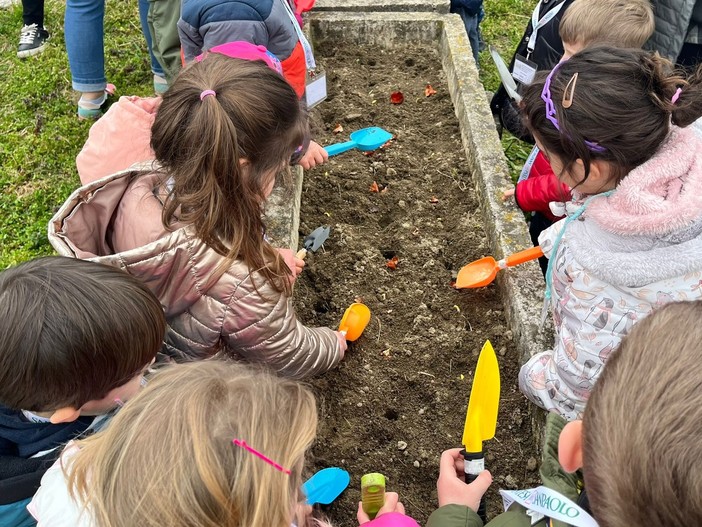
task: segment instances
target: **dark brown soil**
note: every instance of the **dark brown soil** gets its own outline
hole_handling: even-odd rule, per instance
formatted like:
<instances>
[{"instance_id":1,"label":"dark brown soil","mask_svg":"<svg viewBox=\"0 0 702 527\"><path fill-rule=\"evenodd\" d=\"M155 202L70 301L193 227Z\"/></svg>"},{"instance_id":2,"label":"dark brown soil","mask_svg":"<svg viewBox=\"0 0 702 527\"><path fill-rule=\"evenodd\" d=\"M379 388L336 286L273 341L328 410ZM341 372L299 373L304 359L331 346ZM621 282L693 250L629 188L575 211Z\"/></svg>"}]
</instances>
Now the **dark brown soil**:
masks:
<instances>
[{"instance_id":1,"label":"dark brown soil","mask_svg":"<svg viewBox=\"0 0 702 527\"><path fill-rule=\"evenodd\" d=\"M332 158L328 164L305 173L300 232L303 236L319 225L330 225L333 232L322 250L307 257L307 265L296 286L297 312L305 324L337 326L346 306L359 299L370 307L373 317L363 336L351 346L340 368L313 382L318 395L320 418L318 440L313 450L312 469L338 465L351 473L351 486L327 512L337 527L354 527L361 475L379 471L388 477L388 490L399 492L409 514L423 524L436 506L436 483L439 456L444 449L459 447L476 358L485 340L490 339L499 355L502 379L502 397L496 438L486 443L488 466L496 480L488 497L491 516L501 511L496 488L522 488L536 483L535 461L536 451L530 434L526 399L517 391L517 353L503 315L501 300L496 287L460 292L451 288L451 279L462 265L489 253L445 78L436 52L421 46L397 51L324 45L317 49L317 56L327 69L329 98L312 113L317 124L316 139L323 144L346 140L350 132L368 126L381 126L395 135L395 140L370 156L355 150ZM396 91L404 93L404 103L391 105L390 94ZM425 85L430 84L438 93L425 97ZM397 269L390 269L385 263L397 256ZM344 132L332 133L340 123ZM380 192L370 192L375 181Z\"/></svg>"}]
</instances>

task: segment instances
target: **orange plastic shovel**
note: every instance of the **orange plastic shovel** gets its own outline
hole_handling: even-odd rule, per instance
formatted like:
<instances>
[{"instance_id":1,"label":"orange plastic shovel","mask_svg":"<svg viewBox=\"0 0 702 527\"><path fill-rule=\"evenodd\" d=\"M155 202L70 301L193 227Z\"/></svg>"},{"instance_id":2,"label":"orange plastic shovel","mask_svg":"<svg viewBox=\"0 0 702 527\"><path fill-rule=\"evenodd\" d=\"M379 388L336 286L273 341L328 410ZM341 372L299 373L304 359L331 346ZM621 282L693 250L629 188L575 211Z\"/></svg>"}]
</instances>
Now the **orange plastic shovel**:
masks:
<instances>
[{"instance_id":1,"label":"orange plastic shovel","mask_svg":"<svg viewBox=\"0 0 702 527\"><path fill-rule=\"evenodd\" d=\"M477 288L486 286L494 280L499 270L518 265L538 258L543 256L543 252L539 246L515 253L497 262L493 257L487 257L480 259L465 266L459 271L455 286L457 288Z\"/></svg>"},{"instance_id":2,"label":"orange plastic shovel","mask_svg":"<svg viewBox=\"0 0 702 527\"><path fill-rule=\"evenodd\" d=\"M347 341L356 341L361 335L370 321L371 315L369 308L365 304L359 303L353 303L346 309L339 326L339 331L345 335Z\"/></svg>"}]
</instances>

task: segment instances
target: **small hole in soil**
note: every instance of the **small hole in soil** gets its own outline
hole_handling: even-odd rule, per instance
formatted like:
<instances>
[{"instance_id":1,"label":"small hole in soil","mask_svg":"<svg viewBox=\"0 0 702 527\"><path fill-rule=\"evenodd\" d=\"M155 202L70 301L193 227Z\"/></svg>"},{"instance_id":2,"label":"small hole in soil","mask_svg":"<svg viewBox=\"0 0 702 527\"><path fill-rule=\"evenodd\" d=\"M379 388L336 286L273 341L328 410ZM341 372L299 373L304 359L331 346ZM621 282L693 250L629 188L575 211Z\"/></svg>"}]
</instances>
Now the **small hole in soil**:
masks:
<instances>
[{"instance_id":1,"label":"small hole in soil","mask_svg":"<svg viewBox=\"0 0 702 527\"><path fill-rule=\"evenodd\" d=\"M367 65L371 66L375 66L377 63L375 59L368 59L367 61Z\"/></svg>"},{"instance_id":2,"label":"small hole in soil","mask_svg":"<svg viewBox=\"0 0 702 527\"><path fill-rule=\"evenodd\" d=\"M317 313L324 314L329 312L330 308L327 302L322 300L318 301L314 304L314 309Z\"/></svg>"},{"instance_id":3,"label":"small hole in soil","mask_svg":"<svg viewBox=\"0 0 702 527\"><path fill-rule=\"evenodd\" d=\"M390 259L396 256L397 252L396 250L392 249L381 249L381 253L384 258L389 260Z\"/></svg>"},{"instance_id":4,"label":"small hole in soil","mask_svg":"<svg viewBox=\"0 0 702 527\"><path fill-rule=\"evenodd\" d=\"M389 420L396 421L399 417L399 413L394 409L391 408L387 409L384 415L384 417L388 419Z\"/></svg>"},{"instance_id":5,"label":"small hole in soil","mask_svg":"<svg viewBox=\"0 0 702 527\"><path fill-rule=\"evenodd\" d=\"M415 65L415 62L413 58L407 58L405 61L405 65L409 67L411 67Z\"/></svg>"}]
</instances>

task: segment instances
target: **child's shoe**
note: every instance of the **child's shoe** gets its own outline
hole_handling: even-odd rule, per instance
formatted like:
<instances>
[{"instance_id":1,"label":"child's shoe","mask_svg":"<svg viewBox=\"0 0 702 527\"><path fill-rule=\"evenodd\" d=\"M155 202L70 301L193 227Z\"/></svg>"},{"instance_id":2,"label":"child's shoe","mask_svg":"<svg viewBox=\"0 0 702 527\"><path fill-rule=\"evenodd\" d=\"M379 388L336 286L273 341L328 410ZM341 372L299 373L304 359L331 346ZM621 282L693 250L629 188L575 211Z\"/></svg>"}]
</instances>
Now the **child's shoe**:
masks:
<instances>
[{"instance_id":1,"label":"child's shoe","mask_svg":"<svg viewBox=\"0 0 702 527\"><path fill-rule=\"evenodd\" d=\"M20 58L26 58L41 53L45 48L50 36L47 30L35 23L36 24L26 25L22 27L17 56Z\"/></svg>"},{"instance_id":2,"label":"child's shoe","mask_svg":"<svg viewBox=\"0 0 702 527\"><path fill-rule=\"evenodd\" d=\"M153 77L153 83L154 91L157 96L161 96L167 91L169 86L167 80L162 76L154 74Z\"/></svg>"},{"instance_id":3,"label":"child's shoe","mask_svg":"<svg viewBox=\"0 0 702 527\"><path fill-rule=\"evenodd\" d=\"M102 116L102 107L105 103L109 95L113 95L116 91L114 84L107 84L107 85L103 94L99 99L85 99L83 95L81 97L78 102L78 117L81 121L86 119L95 120Z\"/></svg>"}]
</instances>

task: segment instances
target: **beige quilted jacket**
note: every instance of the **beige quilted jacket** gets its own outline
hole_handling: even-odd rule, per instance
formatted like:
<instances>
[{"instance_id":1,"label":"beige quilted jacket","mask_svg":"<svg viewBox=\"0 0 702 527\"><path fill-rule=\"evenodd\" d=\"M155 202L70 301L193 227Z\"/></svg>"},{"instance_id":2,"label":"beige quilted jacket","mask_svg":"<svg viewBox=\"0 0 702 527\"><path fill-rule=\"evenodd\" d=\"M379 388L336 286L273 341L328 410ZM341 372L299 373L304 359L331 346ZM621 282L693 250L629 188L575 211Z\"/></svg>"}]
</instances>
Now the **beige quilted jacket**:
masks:
<instances>
[{"instance_id":1,"label":"beige quilted jacket","mask_svg":"<svg viewBox=\"0 0 702 527\"><path fill-rule=\"evenodd\" d=\"M61 255L91 260L119 267L146 283L163 304L169 327L165 343L166 351L178 360L203 358L222 350L231 355L253 362L264 362L285 376L300 378L323 372L335 366L340 359L340 346L334 332L328 328L309 328L297 321L291 299L275 291L259 274L250 271L242 261L235 261L224 275L212 283L211 278L222 257L196 237L192 226L184 226L173 232L166 231L161 222L161 200L154 193L159 175L125 170L83 186L73 193L49 223L49 241Z\"/></svg>"}]
</instances>

